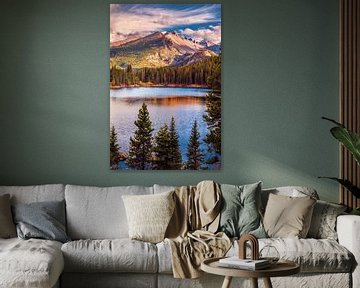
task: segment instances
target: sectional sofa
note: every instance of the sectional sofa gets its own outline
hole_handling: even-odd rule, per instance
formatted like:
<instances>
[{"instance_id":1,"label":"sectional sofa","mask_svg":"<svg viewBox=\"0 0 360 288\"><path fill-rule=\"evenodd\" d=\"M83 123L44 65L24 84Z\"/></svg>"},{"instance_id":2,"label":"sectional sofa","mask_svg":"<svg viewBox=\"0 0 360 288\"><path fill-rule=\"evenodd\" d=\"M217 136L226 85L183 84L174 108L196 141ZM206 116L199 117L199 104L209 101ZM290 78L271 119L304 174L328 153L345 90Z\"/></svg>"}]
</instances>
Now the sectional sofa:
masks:
<instances>
[{"instance_id":1,"label":"sectional sofa","mask_svg":"<svg viewBox=\"0 0 360 288\"><path fill-rule=\"evenodd\" d=\"M114 287L162 287L166 288L179 287L221 287L222 277L207 274L197 279L174 279L172 275L171 250L166 241L154 244L129 239L127 219L122 199L122 195L138 195L162 193L173 189L173 187L156 185L152 187L133 186L113 187L94 187L57 184L53 185L23 186L0 186L0 195L11 194L11 204L66 200L66 222L67 234L73 240L64 244L54 241L37 239L23 240L17 238L0 239L0 288L21 287L74 287L78 288L103 287L109 288ZM274 287L326 287L331 288L360 287L360 271L357 264L360 260L360 216L342 215L337 218L338 241L327 239L314 239L274 238L260 239L260 248L265 245L275 246L281 257L299 262L302 272L294 276L276 278L272 279ZM293 186L284 188L267 189L262 191L263 206L266 204L269 193L291 196L294 192ZM233 287L247 286L251 283L244 279L234 279ZM236 255L238 249L236 240L227 255ZM302 190L317 197L316 191L298 186L296 191Z\"/></svg>"}]
</instances>

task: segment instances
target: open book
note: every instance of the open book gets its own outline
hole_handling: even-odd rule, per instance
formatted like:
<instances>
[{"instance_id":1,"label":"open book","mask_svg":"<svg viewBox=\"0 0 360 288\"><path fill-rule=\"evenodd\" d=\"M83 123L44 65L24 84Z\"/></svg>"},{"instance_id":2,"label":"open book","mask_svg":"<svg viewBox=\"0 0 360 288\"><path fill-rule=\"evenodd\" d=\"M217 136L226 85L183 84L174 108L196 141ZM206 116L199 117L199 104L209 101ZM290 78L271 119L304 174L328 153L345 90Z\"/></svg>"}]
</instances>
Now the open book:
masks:
<instances>
[{"instance_id":1,"label":"open book","mask_svg":"<svg viewBox=\"0 0 360 288\"><path fill-rule=\"evenodd\" d=\"M268 260L264 259L257 260L245 259L241 259L237 256L227 258L223 258L219 260L219 266L233 268L241 269L254 270L264 269L270 266L271 264L272 263Z\"/></svg>"}]
</instances>

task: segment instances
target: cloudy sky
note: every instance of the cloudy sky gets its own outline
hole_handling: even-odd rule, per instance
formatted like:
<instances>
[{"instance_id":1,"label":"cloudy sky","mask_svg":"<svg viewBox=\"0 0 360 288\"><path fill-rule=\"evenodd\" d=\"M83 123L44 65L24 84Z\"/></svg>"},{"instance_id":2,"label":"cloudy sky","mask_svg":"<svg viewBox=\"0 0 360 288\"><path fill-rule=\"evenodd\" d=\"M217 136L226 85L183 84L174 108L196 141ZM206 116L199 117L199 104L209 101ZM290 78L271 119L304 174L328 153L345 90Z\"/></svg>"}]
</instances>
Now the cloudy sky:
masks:
<instances>
[{"instance_id":1,"label":"cloudy sky","mask_svg":"<svg viewBox=\"0 0 360 288\"><path fill-rule=\"evenodd\" d=\"M180 5L176 4L110 4L110 41L112 42L125 39L130 36L143 36L158 31L174 31L199 41L203 40L210 41L217 44L221 42L221 4L184 4Z\"/></svg>"}]
</instances>

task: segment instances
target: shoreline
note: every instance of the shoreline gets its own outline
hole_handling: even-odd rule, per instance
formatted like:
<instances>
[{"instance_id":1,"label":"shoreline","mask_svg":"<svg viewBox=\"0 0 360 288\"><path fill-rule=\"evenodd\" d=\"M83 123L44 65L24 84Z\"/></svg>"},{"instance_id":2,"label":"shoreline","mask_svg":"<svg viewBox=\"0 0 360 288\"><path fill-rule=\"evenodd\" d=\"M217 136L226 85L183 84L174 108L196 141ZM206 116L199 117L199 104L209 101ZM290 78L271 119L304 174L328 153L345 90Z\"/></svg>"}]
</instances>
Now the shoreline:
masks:
<instances>
[{"instance_id":1,"label":"shoreline","mask_svg":"<svg viewBox=\"0 0 360 288\"><path fill-rule=\"evenodd\" d=\"M131 88L197 88L210 89L208 86L204 85L192 84L188 85L172 84L167 85L155 84L151 85L147 84L147 85L134 84L132 85L122 85L114 86L110 85L110 89L114 89Z\"/></svg>"}]
</instances>

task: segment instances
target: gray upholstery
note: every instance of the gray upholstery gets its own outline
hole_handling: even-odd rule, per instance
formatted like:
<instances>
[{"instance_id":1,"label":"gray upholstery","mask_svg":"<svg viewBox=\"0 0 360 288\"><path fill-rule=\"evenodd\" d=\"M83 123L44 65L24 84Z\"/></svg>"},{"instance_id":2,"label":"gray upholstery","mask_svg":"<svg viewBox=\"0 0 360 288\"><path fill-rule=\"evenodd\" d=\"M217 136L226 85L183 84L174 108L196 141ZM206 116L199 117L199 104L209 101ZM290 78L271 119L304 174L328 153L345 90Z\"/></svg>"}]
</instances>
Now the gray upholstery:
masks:
<instances>
[{"instance_id":1,"label":"gray upholstery","mask_svg":"<svg viewBox=\"0 0 360 288\"><path fill-rule=\"evenodd\" d=\"M122 195L134 195L153 194L153 188L140 186L124 186L103 188L86 186L66 185L65 192L67 223L67 233L71 239L105 239L128 238L128 228L125 209L122 199Z\"/></svg>"},{"instance_id":2,"label":"gray upholstery","mask_svg":"<svg viewBox=\"0 0 360 288\"><path fill-rule=\"evenodd\" d=\"M66 272L120 272L143 273L156 273L158 266L156 246L150 243L127 239L116 239L112 240L84 240L72 241L64 244L61 249L64 255Z\"/></svg>"},{"instance_id":3,"label":"gray upholstery","mask_svg":"<svg viewBox=\"0 0 360 288\"><path fill-rule=\"evenodd\" d=\"M65 185L60 184L50 184L46 185L24 186L0 186L0 195L6 194L10 194L11 198L11 204L20 203L28 203L44 201L59 201L64 200L65 196L64 197Z\"/></svg>"}]
</instances>

